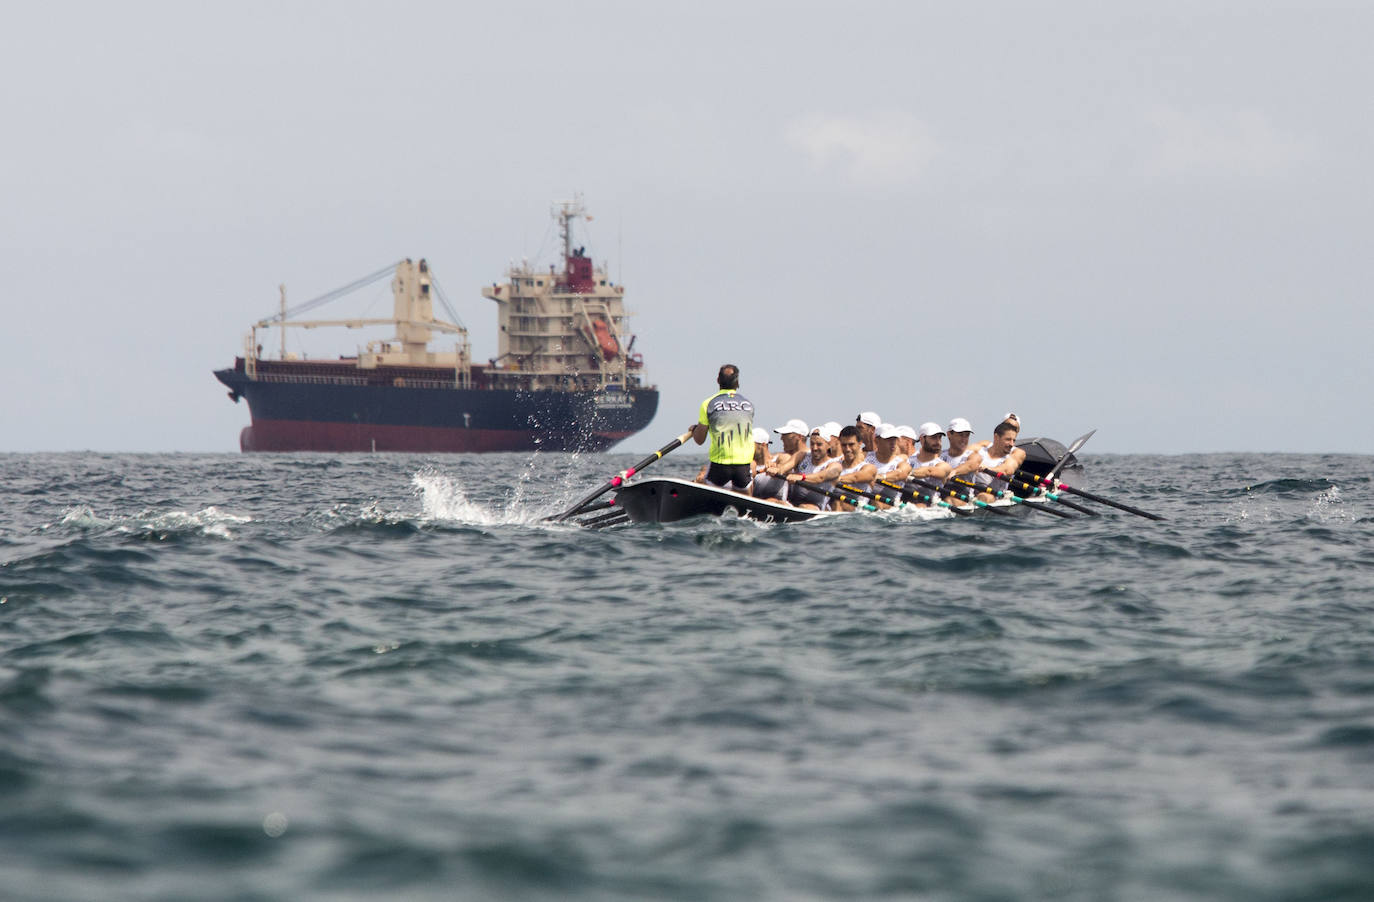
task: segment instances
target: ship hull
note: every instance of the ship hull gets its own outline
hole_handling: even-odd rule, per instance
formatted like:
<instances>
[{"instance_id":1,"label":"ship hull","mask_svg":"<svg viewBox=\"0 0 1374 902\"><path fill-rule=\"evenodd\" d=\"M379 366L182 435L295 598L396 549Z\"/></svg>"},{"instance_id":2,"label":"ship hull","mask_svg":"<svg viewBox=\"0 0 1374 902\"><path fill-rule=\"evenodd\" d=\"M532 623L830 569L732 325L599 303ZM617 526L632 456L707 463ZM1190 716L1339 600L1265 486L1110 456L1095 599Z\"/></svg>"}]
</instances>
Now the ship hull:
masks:
<instances>
[{"instance_id":1,"label":"ship hull","mask_svg":"<svg viewBox=\"0 0 1374 902\"><path fill-rule=\"evenodd\" d=\"M251 379L238 368L215 371L216 377L230 389L231 398L247 400L252 422L240 435L240 447L245 452L325 451L330 452L385 451L406 452L603 451L646 427L657 411L658 391L652 388L634 388L627 392L553 391L400 387L371 384L319 384Z\"/></svg>"}]
</instances>

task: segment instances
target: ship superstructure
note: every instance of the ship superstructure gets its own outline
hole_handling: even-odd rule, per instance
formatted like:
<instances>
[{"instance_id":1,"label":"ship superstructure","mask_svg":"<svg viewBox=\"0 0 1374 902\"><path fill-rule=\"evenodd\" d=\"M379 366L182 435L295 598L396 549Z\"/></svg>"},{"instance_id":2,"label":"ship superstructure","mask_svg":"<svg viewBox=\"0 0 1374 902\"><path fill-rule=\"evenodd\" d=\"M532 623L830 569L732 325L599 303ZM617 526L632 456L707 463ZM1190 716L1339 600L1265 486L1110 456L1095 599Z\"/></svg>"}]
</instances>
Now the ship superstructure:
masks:
<instances>
[{"instance_id":1,"label":"ship superstructure","mask_svg":"<svg viewBox=\"0 0 1374 902\"><path fill-rule=\"evenodd\" d=\"M625 341L627 315L624 306L625 288L611 281L606 267L596 268L583 247L573 247L572 221L586 215L580 199L562 204L556 212L565 268L557 273L552 265L544 272L524 264L510 267L507 283L482 288L482 295L498 303L499 348L490 377L500 387L554 390L620 390L641 385L642 357L631 349L635 338Z\"/></svg>"},{"instance_id":2,"label":"ship superstructure","mask_svg":"<svg viewBox=\"0 0 1374 902\"><path fill-rule=\"evenodd\" d=\"M602 450L645 427L657 411L658 389L643 382L643 359L632 351L634 335L625 340L624 288L613 283L572 240L572 222L586 214L579 199L556 208L565 268L510 267L509 282L484 288L481 293L499 304L498 356L483 364L472 363L470 340L427 261L407 259L290 310L282 290L280 313L255 323L233 368L215 372L234 400L247 399L253 421L239 437L244 451L435 451ZM353 355L330 360L308 359L286 351L286 329L358 328L394 326L393 337L369 341ZM300 319L302 314L391 275L392 318ZM279 328L282 343L276 359L264 355L260 332ZM433 313L436 297L450 317L442 320Z\"/></svg>"}]
</instances>

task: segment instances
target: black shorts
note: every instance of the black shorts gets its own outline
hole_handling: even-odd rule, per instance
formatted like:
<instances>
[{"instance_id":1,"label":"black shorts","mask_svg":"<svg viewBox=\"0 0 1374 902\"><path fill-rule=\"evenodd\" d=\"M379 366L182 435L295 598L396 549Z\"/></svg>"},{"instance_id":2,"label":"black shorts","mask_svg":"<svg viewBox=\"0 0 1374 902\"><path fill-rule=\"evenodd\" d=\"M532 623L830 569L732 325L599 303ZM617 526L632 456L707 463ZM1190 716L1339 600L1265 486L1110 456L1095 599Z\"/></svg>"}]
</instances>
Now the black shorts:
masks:
<instances>
[{"instance_id":1,"label":"black shorts","mask_svg":"<svg viewBox=\"0 0 1374 902\"><path fill-rule=\"evenodd\" d=\"M746 490L752 480L750 464L725 464L713 462L709 466L705 478L708 483L721 487L729 485L741 491Z\"/></svg>"}]
</instances>

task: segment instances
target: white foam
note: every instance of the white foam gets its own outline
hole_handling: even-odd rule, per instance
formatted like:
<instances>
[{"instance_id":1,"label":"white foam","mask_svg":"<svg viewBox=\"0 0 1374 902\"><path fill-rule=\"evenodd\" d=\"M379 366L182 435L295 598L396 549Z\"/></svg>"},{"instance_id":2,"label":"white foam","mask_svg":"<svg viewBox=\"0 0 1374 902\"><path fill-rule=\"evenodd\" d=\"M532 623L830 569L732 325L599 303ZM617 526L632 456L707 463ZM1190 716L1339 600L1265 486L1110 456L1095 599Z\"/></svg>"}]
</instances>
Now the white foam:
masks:
<instances>
[{"instance_id":1,"label":"white foam","mask_svg":"<svg viewBox=\"0 0 1374 902\"><path fill-rule=\"evenodd\" d=\"M55 524L47 524L40 528L46 530L55 526L79 529L96 529L113 527L117 532L128 534L147 533L185 533L194 532L226 539L233 539L229 526L251 522L251 517L229 513L212 506L196 511L156 511L148 508L131 515L117 515L107 518L100 517L88 506L76 506L65 510L62 519Z\"/></svg>"},{"instance_id":2,"label":"white foam","mask_svg":"<svg viewBox=\"0 0 1374 902\"><path fill-rule=\"evenodd\" d=\"M452 522L475 525L529 524L538 521L539 515L523 508L523 484L518 485L514 497L501 509L494 510L468 498L462 486L454 477L431 468L426 468L412 475L411 482L421 506L420 518L426 521Z\"/></svg>"}]
</instances>

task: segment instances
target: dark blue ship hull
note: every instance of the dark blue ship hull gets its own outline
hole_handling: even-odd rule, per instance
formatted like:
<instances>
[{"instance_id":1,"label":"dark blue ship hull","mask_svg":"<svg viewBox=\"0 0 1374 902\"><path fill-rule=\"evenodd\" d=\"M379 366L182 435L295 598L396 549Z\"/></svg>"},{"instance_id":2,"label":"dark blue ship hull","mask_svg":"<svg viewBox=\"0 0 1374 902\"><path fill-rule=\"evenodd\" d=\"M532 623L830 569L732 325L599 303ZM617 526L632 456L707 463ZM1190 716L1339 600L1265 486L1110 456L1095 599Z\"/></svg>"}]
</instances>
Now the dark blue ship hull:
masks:
<instances>
[{"instance_id":1,"label":"dark blue ship hull","mask_svg":"<svg viewBox=\"0 0 1374 902\"><path fill-rule=\"evenodd\" d=\"M235 368L216 371L215 376L230 389L230 398L247 400L252 422L239 436L242 451L336 451L479 452L540 450L561 451L601 451L645 428L657 412L658 390L633 386L627 391L564 391L442 387L442 383L399 377L378 385L379 373L304 364L294 372L278 363L274 371L249 378L240 361Z\"/></svg>"}]
</instances>

